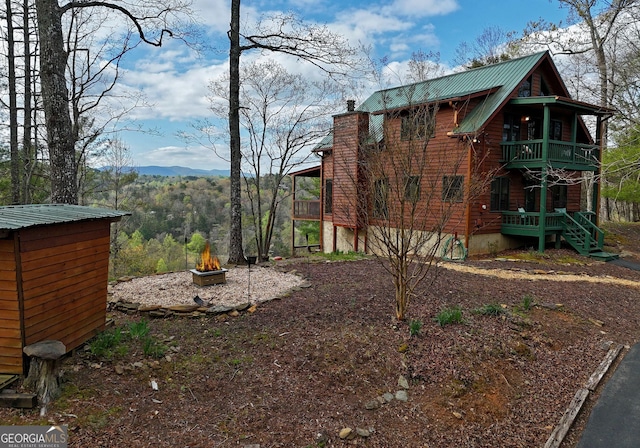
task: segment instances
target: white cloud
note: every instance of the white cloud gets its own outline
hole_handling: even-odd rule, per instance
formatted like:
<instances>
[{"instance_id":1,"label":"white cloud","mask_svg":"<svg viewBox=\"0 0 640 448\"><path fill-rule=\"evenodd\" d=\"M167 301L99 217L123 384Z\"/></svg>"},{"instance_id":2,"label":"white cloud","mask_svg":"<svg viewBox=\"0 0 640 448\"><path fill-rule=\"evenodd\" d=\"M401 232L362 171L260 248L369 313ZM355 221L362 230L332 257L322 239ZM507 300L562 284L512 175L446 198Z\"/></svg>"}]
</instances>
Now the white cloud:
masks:
<instances>
[{"instance_id":1,"label":"white cloud","mask_svg":"<svg viewBox=\"0 0 640 448\"><path fill-rule=\"evenodd\" d=\"M457 0L396 0L390 5L381 9L384 14L394 15L396 14L401 15L421 17L427 17L448 14L457 10L459 7Z\"/></svg>"}]
</instances>

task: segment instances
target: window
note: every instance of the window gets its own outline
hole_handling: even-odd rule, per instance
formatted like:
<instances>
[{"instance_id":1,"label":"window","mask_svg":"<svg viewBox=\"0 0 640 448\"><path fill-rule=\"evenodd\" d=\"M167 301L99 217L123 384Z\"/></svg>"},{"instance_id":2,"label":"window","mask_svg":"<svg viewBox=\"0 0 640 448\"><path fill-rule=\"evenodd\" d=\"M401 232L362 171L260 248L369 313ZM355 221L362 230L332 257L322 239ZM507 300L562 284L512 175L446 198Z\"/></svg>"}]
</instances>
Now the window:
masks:
<instances>
[{"instance_id":1,"label":"window","mask_svg":"<svg viewBox=\"0 0 640 448\"><path fill-rule=\"evenodd\" d=\"M532 93L532 78L530 75L530 77L523 81L519 87L518 92L518 97L530 97Z\"/></svg>"},{"instance_id":2,"label":"window","mask_svg":"<svg viewBox=\"0 0 640 448\"><path fill-rule=\"evenodd\" d=\"M515 141L520 140L520 118L510 114L505 113L504 118L503 130L502 141Z\"/></svg>"},{"instance_id":3,"label":"window","mask_svg":"<svg viewBox=\"0 0 640 448\"><path fill-rule=\"evenodd\" d=\"M510 182L508 178L504 177L500 177L494 179L491 184L490 203L490 210L494 211L509 210L509 190Z\"/></svg>"},{"instance_id":4,"label":"window","mask_svg":"<svg viewBox=\"0 0 640 448\"><path fill-rule=\"evenodd\" d=\"M385 177L385 179L379 179L374 182L374 193L373 216L376 218L388 218L388 207L387 203L388 191L388 181Z\"/></svg>"},{"instance_id":5,"label":"window","mask_svg":"<svg viewBox=\"0 0 640 448\"><path fill-rule=\"evenodd\" d=\"M415 203L419 200L420 196L420 176L405 176L405 199L413 203Z\"/></svg>"},{"instance_id":6,"label":"window","mask_svg":"<svg viewBox=\"0 0 640 448\"><path fill-rule=\"evenodd\" d=\"M463 188L464 180L464 176L443 176L442 199L443 201L454 202L462 202L464 195Z\"/></svg>"},{"instance_id":7,"label":"window","mask_svg":"<svg viewBox=\"0 0 640 448\"><path fill-rule=\"evenodd\" d=\"M332 214L332 179L327 179L325 180L325 184L324 209L324 213L327 214Z\"/></svg>"},{"instance_id":8,"label":"window","mask_svg":"<svg viewBox=\"0 0 640 448\"><path fill-rule=\"evenodd\" d=\"M558 184L551 187L552 201L552 205L553 209L562 208L566 209L567 205L567 196L568 190L567 185Z\"/></svg>"},{"instance_id":9,"label":"window","mask_svg":"<svg viewBox=\"0 0 640 448\"><path fill-rule=\"evenodd\" d=\"M411 140L423 140L434 137L435 131L435 108L432 106L428 107L421 107L406 114L401 117L401 127L400 136L402 141Z\"/></svg>"},{"instance_id":10,"label":"window","mask_svg":"<svg viewBox=\"0 0 640 448\"><path fill-rule=\"evenodd\" d=\"M561 141L562 139L562 121L560 120L556 120L552 119L550 123L549 134L549 138L552 140L556 140Z\"/></svg>"}]
</instances>

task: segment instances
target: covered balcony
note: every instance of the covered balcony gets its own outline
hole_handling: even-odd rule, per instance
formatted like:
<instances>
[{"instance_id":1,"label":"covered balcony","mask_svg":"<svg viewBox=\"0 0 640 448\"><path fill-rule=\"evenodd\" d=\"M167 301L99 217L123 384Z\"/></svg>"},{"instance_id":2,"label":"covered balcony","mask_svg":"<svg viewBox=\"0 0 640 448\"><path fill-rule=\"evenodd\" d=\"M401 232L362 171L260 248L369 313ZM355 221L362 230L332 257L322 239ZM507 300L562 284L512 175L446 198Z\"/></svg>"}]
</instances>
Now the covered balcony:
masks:
<instances>
[{"instance_id":1,"label":"covered balcony","mask_svg":"<svg viewBox=\"0 0 640 448\"><path fill-rule=\"evenodd\" d=\"M502 156L501 162L505 164L505 168L510 169L526 168L533 169L549 165L562 167L564 169L580 171L594 171L598 169L599 149L597 145L582 144L573 142L567 142L552 140L536 139L521 141L501 142Z\"/></svg>"},{"instance_id":2,"label":"covered balcony","mask_svg":"<svg viewBox=\"0 0 640 448\"><path fill-rule=\"evenodd\" d=\"M320 220L321 214L320 200L293 200L293 220Z\"/></svg>"}]
</instances>

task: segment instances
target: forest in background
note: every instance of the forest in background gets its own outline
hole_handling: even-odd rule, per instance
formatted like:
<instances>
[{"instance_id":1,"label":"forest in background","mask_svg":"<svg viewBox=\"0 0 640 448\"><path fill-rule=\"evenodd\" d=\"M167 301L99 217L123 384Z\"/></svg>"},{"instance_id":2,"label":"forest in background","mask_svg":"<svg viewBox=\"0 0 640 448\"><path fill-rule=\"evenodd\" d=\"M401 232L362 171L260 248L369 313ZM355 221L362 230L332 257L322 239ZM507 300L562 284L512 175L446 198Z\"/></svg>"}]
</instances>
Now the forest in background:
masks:
<instances>
[{"instance_id":1,"label":"forest in background","mask_svg":"<svg viewBox=\"0 0 640 448\"><path fill-rule=\"evenodd\" d=\"M174 271L194 268L200 254L208 241L212 251L223 263L227 260L230 222L229 197L229 178L218 176L185 176L173 177L142 175L132 172L116 177L112 171L95 172L95 184L91 195L85 198L85 205L89 205L123 210L132 213L113 225L111 268L110 277L135 276ZM291 241L292 223L291 219L290 178L286 177L282 190L284 194L282 206L277 209L274 232L269 256L291 256ZM249 199L243 193L244 232L245 255L256 255L255 231L251 226ZM308 234L310 242L317 243L319 231L317 223L310 223L296 229L299 242ZM303 188L297 193L309 198L318 193L319 186L310 185L308 191Z\"/></svg>"}]
</instances>

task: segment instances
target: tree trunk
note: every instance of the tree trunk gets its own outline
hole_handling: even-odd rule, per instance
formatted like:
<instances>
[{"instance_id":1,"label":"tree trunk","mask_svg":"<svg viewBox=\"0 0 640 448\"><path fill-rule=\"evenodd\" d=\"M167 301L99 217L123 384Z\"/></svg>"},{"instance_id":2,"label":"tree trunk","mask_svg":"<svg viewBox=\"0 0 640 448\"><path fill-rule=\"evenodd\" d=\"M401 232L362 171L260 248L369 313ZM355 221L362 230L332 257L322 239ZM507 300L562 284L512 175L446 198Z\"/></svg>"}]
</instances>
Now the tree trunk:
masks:
<instances>
[{"instance_id":1,"label":"tree trunk","mask_svg":"<svg viewBox=\"0 0 640 448\"><path fill-rule=\"evenodd\" d=\"M29 17L29 0L24 0L23 7L23 35L24 57L24 84L23 105L24 109L23 116L23 126L22 161L22 172L21 203L26 204L31 203L31 178L34 162L32 138L32 94L31 39L30 31L31 29L31 23Z\"/></svg>"},{"instance_id":2,"label":"tree trunk","mask_svg":"<svg viewBox=\"0 0 640 448\"><path fill-rule=\"evenodd\" d=\"M13 23L13 17L11 0L6 0L7 30L7 52L9 102L9 126L10 134L9 138L10 150L11 192L11 200L13 204L20 204L20 161L18 143L18 128L17 105L16 78L15 63L15 45Z\"/></svg>"},{"instance_id":3,"label":"tree trunk","mask_svg":"<svg viewBox=\"0 0 640 448\"><path fill-rule=\"evenodd\" d=\"M230 170L230 235L228 264L244 264L245 260L243 251L242 232L241 186L241 151L239 106L240 84L240 73L239 69L241 52L239 31L240 23L240 0L231 0L231 28L229 33L230 45L230 74L229 85L230 89L229 102L229 121L231 165Z\"/></svg>"},{"instance_id":4,"label":"tree trunk","mask_svg":"<svg viewBox=\"0 0 640 448\"><path fill-rule=\"evenodd\" d=\"M67 55L63 47L62 20L62 14L57 0L35 0L40 44L40 72L42 99L44 109L51 174L51 203L58 203L77 204L77 191L75 151L69 108L69 100L65 74Z\"/></svg>"}]
</instances>

